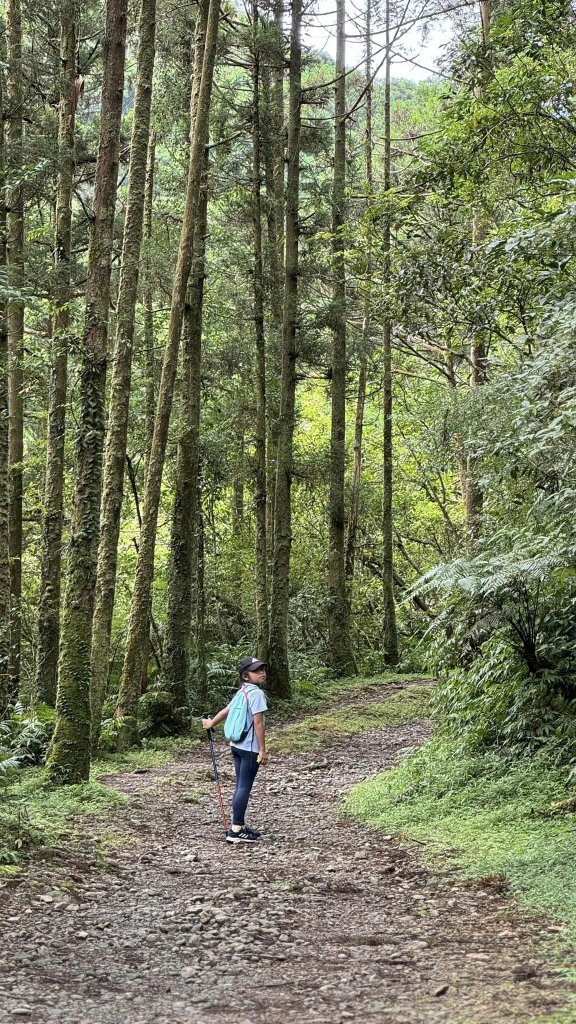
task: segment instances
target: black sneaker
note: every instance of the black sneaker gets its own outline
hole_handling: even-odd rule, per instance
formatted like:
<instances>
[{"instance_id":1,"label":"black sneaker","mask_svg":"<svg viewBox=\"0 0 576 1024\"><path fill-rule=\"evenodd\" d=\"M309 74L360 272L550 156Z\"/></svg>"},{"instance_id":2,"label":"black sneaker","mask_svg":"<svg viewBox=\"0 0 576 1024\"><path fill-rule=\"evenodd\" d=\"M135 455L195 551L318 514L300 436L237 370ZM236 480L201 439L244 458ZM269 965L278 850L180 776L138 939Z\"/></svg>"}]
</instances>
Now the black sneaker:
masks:
<instances>
[{"instance_id":1,"label":"black sneaker","mask_svg":"<svg viewBox=\"0 0 576 1024\"><path fill-rule=\"evenodd\" d=\"M226 841L230 843L251 842L255 842L258 837L253 831L246 828L244 828L239 832L235 832L231 829L228 830L226 834Z\"/></svg>"},{"instance_id":2,"label":"black sneaker","mask_svg":"<svg viewBox=\"0 0 576 1024\"><path fill-rule=\"evenodd\" d=\"M245 826L243 830L249 833L257 839L261 837L262 833L247 826Z\"/></svg>"}]
</instances>

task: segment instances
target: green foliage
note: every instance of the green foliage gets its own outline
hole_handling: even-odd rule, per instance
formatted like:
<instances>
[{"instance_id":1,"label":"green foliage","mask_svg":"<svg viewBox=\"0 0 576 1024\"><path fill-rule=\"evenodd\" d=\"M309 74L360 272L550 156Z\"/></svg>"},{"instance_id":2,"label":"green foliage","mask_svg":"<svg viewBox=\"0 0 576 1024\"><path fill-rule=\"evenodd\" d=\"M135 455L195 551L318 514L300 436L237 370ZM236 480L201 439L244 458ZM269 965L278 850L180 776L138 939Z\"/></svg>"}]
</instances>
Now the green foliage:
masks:
<instances>
[{"instance_id":1,"label":"green foliage","mask_svg":"<svg viewBox=\"0 0 576 1024\"><path fill-rule=\"evenodd\" d=\"M9 710L0 724L0 780L22 768L43 763L52 734L54 723L54 710L46 705L39 705L33 711L28 711L19 703Z\"/></svg>"},{"instance_id":2,"label":"green foliage","mask_svg":"<svg viewBox=\"0 0 576 1024\"><path fill-rule=\"evenodd\" d=\"M84 815L105 816L113 806L127 802L127 797L110 787L95 782L52 789L46 785L45 770L27 769L20 772L16 780L4 788L2 802L0 806L0 863L17 863L21 855L27 853L34 847L53 844L74 833Z\"/></svg>"},{"instance_id":3,"label":"green foliage","mask_svg":"<svg viewBox=\"0 0 576 1024\"><path fill-rule=\"evenodd\" d=\"M476 543L476 553L434 566L417 585L420 594L442 596L443 610L433 625L431 653L447 680L438 692L448 731L475 747L485 744L503 745L514 752L521 748L536 749L545 744L552 755L571 763L576 757L576 551L573 532L576 488L573 460L565 454L573 449L576 418L576 392L571 353L572 343L565 311L549 313L541 329L550 335L547 346L516 370L501 375L494 384L484 386L482 408L476 407L475 435L469 439L484 491L483 530Z\"/></svg>"},{"instance_id":4,"label":"green foliage","mask_svg":"<svg viewBox=\"0 0 576 1024\"><path fill-rule=\"evenodd\" d=\"M576 881L572 867L575 823L574 807L552 808L575 793L565 770L554 766L545 753L509 762L494 751L474 754L464 752L458 744L437 737L417 752L406 757L398 767L354 788L346 800L345 811L375 827L426 842L425 853L440 868L447 863L459 868L466 878L503 876L522 905L550 914L567 923L576 939Z\"/></svg>"},{"instance_id":5,"label":"green foliage","mask_svg":"<svg viewBox=\"0 0 576 1024\"><path fill-rule=\"evenodd\" d=\"M392 692L385 702L354 704L345 704L275 730L270 749L281 754L318 750L335 742L340 738L373 729L381 729L387 726L404 724L411 721L430 717L431 691L430 687L413 685L399 691ZM364 686L383 682L382 678L363 681Z\"/></svg>"}]
</instances>

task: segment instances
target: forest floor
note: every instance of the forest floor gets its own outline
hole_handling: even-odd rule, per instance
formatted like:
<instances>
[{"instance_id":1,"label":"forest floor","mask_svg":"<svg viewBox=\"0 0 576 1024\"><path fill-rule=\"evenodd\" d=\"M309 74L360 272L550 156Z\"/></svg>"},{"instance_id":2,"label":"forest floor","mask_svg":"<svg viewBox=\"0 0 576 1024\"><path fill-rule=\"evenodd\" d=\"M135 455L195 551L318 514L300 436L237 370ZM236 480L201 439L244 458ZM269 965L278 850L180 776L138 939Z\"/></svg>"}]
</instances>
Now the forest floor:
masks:
<instances>
[{"instance_id":1,"label":"forest floor","mask_svg":"<svg viewBox=\"0 0 576 1024\"><path fill-rule=\"evenodd\" d=\"M169 764L105 779L131 799L110 809L102 839L102 821L82 820L82 834L37 856L0 890L0 1024L17 1020L64 1024L336 1024L352 1021L358 1024L528 1024L576 1021L568 1010L569 988L562 975L568 956L557 947L557 925L521 911L497 884L464 882L453 869L442 871L424 866L421 849L338 816L341 798L352 785L394 765L401 749L422 743L429 730L424 721L364 732L319 750L275 758L258 774L252 798L250 823L264 830L260 842L232 847L223 840L205 743L180 752ZM231 793L233 772L223 743L218 750L225 796ZM382 701L390 686L355 695L355 703Z\"/></svg>"}]
</instances>

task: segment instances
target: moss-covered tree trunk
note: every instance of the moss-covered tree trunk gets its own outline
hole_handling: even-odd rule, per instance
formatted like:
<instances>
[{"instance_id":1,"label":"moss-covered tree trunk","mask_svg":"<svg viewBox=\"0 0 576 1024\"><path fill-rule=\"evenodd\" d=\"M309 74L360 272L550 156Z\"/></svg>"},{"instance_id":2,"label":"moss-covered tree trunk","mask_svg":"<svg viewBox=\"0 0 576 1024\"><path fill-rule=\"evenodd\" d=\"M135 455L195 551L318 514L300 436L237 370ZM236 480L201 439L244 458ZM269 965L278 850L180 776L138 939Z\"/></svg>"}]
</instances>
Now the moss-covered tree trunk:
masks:
<instances>
[{"instance_id":1,"label":"moss-covered tree trunk","mask_svg":"<svg viewBox=\"0 0 576 1024\"><path fill-rule=\"evenodd\" d=\"M97 749L109 668L110 646L116 582L117 560L127 444L135 315L142 241L155 48L156 0L141 0L136 90L132 131L126 219L124 232L108 422L104 463L100 533L91 653L92 671L91 696L92 748Z\"/></svg>"},{"instance_id":2,"label":"moss-covered tree trunk","mask_svg":"<svg viewBox=\"0 0 576 1024\"><path fill-rule=\"evenodd\" d=\"M252 8L253 47L252 60L252 205L254 262L252 275L254 319L256 354L256 404L254 476L255 480L255 512L256 530L255 553L255 587L257 626L256 651L259 658L266 662L268 658L268 643L269 627L268 604L267 477L266 442L266 355L262 221L262 195L260 91L260 67L259 18L258 4L254 1Z\"/></svg>"},{"instance_id":3,"label":"moss-covered tree trunk","mask_svg":"<svg viewBox=\"0 0 576 1024\"><path fill-rule=\"evenodd\" d=\"M360 513L363 449L364 414L366 398L368 355L371 343L372 283L373 268L371 227L369 225L366 247L366 277L358 385L356 403L352 483L348 521L345 564L346 575L350 580L354 576ZM369 214L373 199L374 184L373 165L373 96L372 73L372 9L371 0L367 0L365 40L366 55L365 66L365 123L364 146L367 202L366 209Z\"/></svg>"},{"instance_id":4,"label":"moss-covered tree trunk","mask_svg":"<svg viewBox=\"0 0 576 1024\"><path fill-rule=\"evenodd\" d=\"M190 643L191 637L193 556L199 457L201 346L204 285L204 261L208 203L207 176L207 150L203 147L203 175L196 221L193 226L192 265L183 316L182 333L182 398L180 406L181 433L178 441L168 577L168 604L164 668L165 686L171 692L174 708L180 709L180 724L185 722L184 709L188 706L190 693ZM206 47L208 5L204 2L199 11L195 37L190 115L190 133L192 138L198 109ZM208 141L208 124L206 124L205 145Z\"/></svg>"},{"instance_id":5,"label":"moss-covered tree trunk","mask_svg":"<svg viewBox=\"0 0 576 1024\"><path fill-rule=\"evenodd\" d=\"M102 460L105 425L105 393L112 245L118 171L119 141L123 94L127 9L127 0L107 0L104 71L93 219L89 246L85 321L81 352L82 359L79 394L79 423L76 445L76 464L70 547L67 567L54 735L48 761L49 775L53 782L78 783L88 778L90 763L90 659L99 531Z\"/></svg>"},{"instance_id":6,"label":"moss-covered tree trunk","mask_svg":"<svg viewBox=\"0 0 576 1024\"><path fill-rule=\"evenodd\" d=\"M144 328L143 334L145 373L145 436L146 440L144 481L146 474L153 436L156 405L156 360L155 356L154 301L152 258L151 250L153 229L153 205L156 151L156 132L151 132L149 140L146 176L144 210L144 256L143 260L144 280L143 310ZM148 678L149 649L155 650L150 633L151 623L144 641L149 646L143 657L142 692L146 689ZM159 665L159 659L155 654L155 659Z\"/></svg>"},{"instance_id":7,"label":"moss-covered tree trunk","mask_svg":"<svg viewBox=\"0 0 576 1024\"><path fill-rule=\"evenodd\" d=\"M9 527L11 591L11 646L10 673L12 694L17 695L20 684L21 639L22 551L23 467L24 447L24 407L23 350L25 305L23 296L24 280L24 246L25 226L23 174L23 113L24 95L22 75L22 17L20 0L6 0L5 9L7 50L6 101L6 124L7 164L9 188L7 200L7 245L8 279L11 291L8 307L9 368L9 435L10 493Z\"/></svg>"},{"instance_id":8,"label":"moss-covered tree trunk","mask_svg":"<svg viewBox=\"0 0 576 1024\"><path fill-rule=\"evenodd\" d=\"M358 532L360 523L363 452L364 416L366 398L367 376L367 363L366 344L369 328L369 320L367 329L363 326L363 346L361 351L355 414L354 445L352 479L345 558L345 569L346 577L351 580L354 576L358 543ZM364 325L367 323L365 314Z\"/></svg>"},{"instance_id":9,"label":"moss-covered tree trunk","mask_svg":"<svg viewBox=\"0 0 576 1024\"><path fill-rule=\"evenodd\" d=\"M298 310L300 141L301 105L301 32L302 10L301 0L292 0L289 83L288 156L286 199L284 298L283 315L281 400L277 452L277 466L275 492L274 548L270 613L269 660L268 686L271 693L279 697L289 697L291 690L288 655L288 632L290 557L292 537L291 496L295 410Z\"/></svg>"},{"instance_id":10,"label":"moss-covered tree trunk","mask_svg":"<svg viewBox=\"0 0 576 1024\"><path fill-rule=\"evenodd\" d=\"M198 484L196 533L195 537L196 555L196 588L195 621L194 627L196 663L195 676L195 687L197 703L197 709L202 713L207 706L207 702L209 698L208 689L207 666L206 633L205 625L206 615L205 564L205 539L204 518L202 504L202 481L200 472Z\"/></svg>"},{"instance_id":11,"label":"moss-covered tree trunk","mask_svg":"<svg viewBox=\"0 0 576 1024\"><path fill-rule=\"evenodd\" d=\"M336 0L336 62L334 148L332 209L332 246L333 268L332 319L330 475L329 498L328 603L329 662L336 674L348 676L356 673L356 667L351 647L349 629L349 611L346 587L345 560L345 520L344 497L346 421L347 325L345 246L343 228L345 223L346 181L346 90L345 67L345 0Z\"/></svg>"},{"instance_id":12,"label":"moss-covered tree trunk","mask_svg":"<svg viewBox=\"0 0 576 1024\"><path fill-rule=\"evenodd\" d=\"M190 675L190 644L191 640L194 596L193 579L195 536L197 517L201 402L202 335L205 270L205 239L207 228L208 198L208 164L207 159L195 231L194 257L185 312L182 348L183 382L180 415L182 427L178 443L171 534L167 620L165 645L164 674L167 689L172 695L180 724L187 722L189 716L191 680Z\"/></svg>"},{"instance_id":13,"label":"moss-covered tree trunk","mask_svg":"<svg viewBox=\"0 0 576 1024\"><path fill-rule=\"evenodd\" d=\"M191 110L191 142L185 204L174 280L168 329L152 444L147 474L143 508L143 520L124 661L116 715L122 720L118 738L118 747L123 748L137 740L138 704L142 674L143 640L147 626L154 569L155 541L162 480L187 288L193 261L194 230L199 206L208 127L219 18L219 0L208 0L203 67L198 103Z\"/></svg>"},{"instance_id":14,"label":"moss-covered tree trunk","mask_svg":"<svg viewBox=\"0 0 576 1024\"><path fill-rule=\"evenodd\" d=\"M280 391L282 354L283 288L284 266L284 189L285 169L284 78L285 50L283 27L283 2L273 3L273 19L268 28L268 55L266 61L262 60L260 68L263 100L261 111L261 162L264 172L267 237L265 267L267 300L269 315L269 335L267 361L267 442L266 447L267 469L267 535L270 541L274 534L276 457L280 410ZM268 542L268 557L272 550L272 544Z\"/></svg>"},{"instance_id":15,"label":"moss-covered tree trunk","mask_svg":"<svg viewBox=\"0 0 576 1024\"><path fill-rule=\"evenodd\" d=\"M392 325L390 314L386 311L383 328L382 348L383 370L382 378L383 388L383 464L382 534L383 538L382 573L383 620L383 650L385 663L392 666L397 664L399 658L394 589L393 528L393 426ZM384 117L384 190L387 196L391 188L391 85L390 20L390 2L386 0L386 43ZM383 231L383 280L385 285L390 285L391 269L391 216L388 208L384 216Z\"/></svg>"},{"instance_id":16,"label":"moss-covered tree trunk","mask_svg":"<svg viewBox=\"0 0 576 1024\"><path fill-rule=\"evenodd\" d=\"M76 62L79 10L79 0L64 0L61 9L60 42L60 87L58 143L58 171L55 228L52 342L53 346L48 415L46 466L41 554L41 573L38 612L38 653L35 692L38 700L53 706L56 700L59 650L65 441L71 287L70 262L72 219L72 195L75 167L75 123L77 100Z\"/></svg>"},{"instance_id":17,"label":"moss-covered tree trunk","mask_svg":"<svg viewBox=\"0 0 576 1024\"><path fill-rule=\"evenodd\" d=\"M5 298L0 295L0 716L10 701L10 572L9 549L9 449L8 426L8 386L9 364L7 309ZM0 274L6 274L7 258L6 227L6 175L3 121L4 105L3 78L0 74ZM0 52L4 55L2 45Z\"/></svg>"},{"instance_id":18,"label":"moss-covered tree trunk","mask_svg":"<svg viewBox=\"0 0 576 1024\"><path fill-rule=\"evenodd\" d=\"M149 457L153 435L156 401L156 367L154 347L154 308L152 258L151 251L152 235L156 142L156 132L151 132L149 141L145 192L144 225L145 254L144 269L145 274L143 303L144 309L144 346L146 387L145 402L146 462Z\"/></svg>"}]
</instances>

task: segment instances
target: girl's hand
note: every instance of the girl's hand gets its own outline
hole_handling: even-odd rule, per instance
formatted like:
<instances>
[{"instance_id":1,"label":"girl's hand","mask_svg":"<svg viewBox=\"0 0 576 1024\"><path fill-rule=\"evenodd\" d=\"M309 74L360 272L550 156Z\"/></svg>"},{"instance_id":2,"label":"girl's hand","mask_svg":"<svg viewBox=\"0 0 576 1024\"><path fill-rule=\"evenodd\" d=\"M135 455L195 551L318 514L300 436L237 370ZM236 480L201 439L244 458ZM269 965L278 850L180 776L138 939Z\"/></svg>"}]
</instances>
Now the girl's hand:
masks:
<instances>
[{"instance_id":1,"label":"girl's hand","mask_svg":"<svg viewBox=\"0 0 576 1024\"><path fill-rule=\"evenodd\" d=\"M204 729L209 730L213 728L213 720L211 719L202 719L202 725Z\"/></svg>"}]
</instances>

